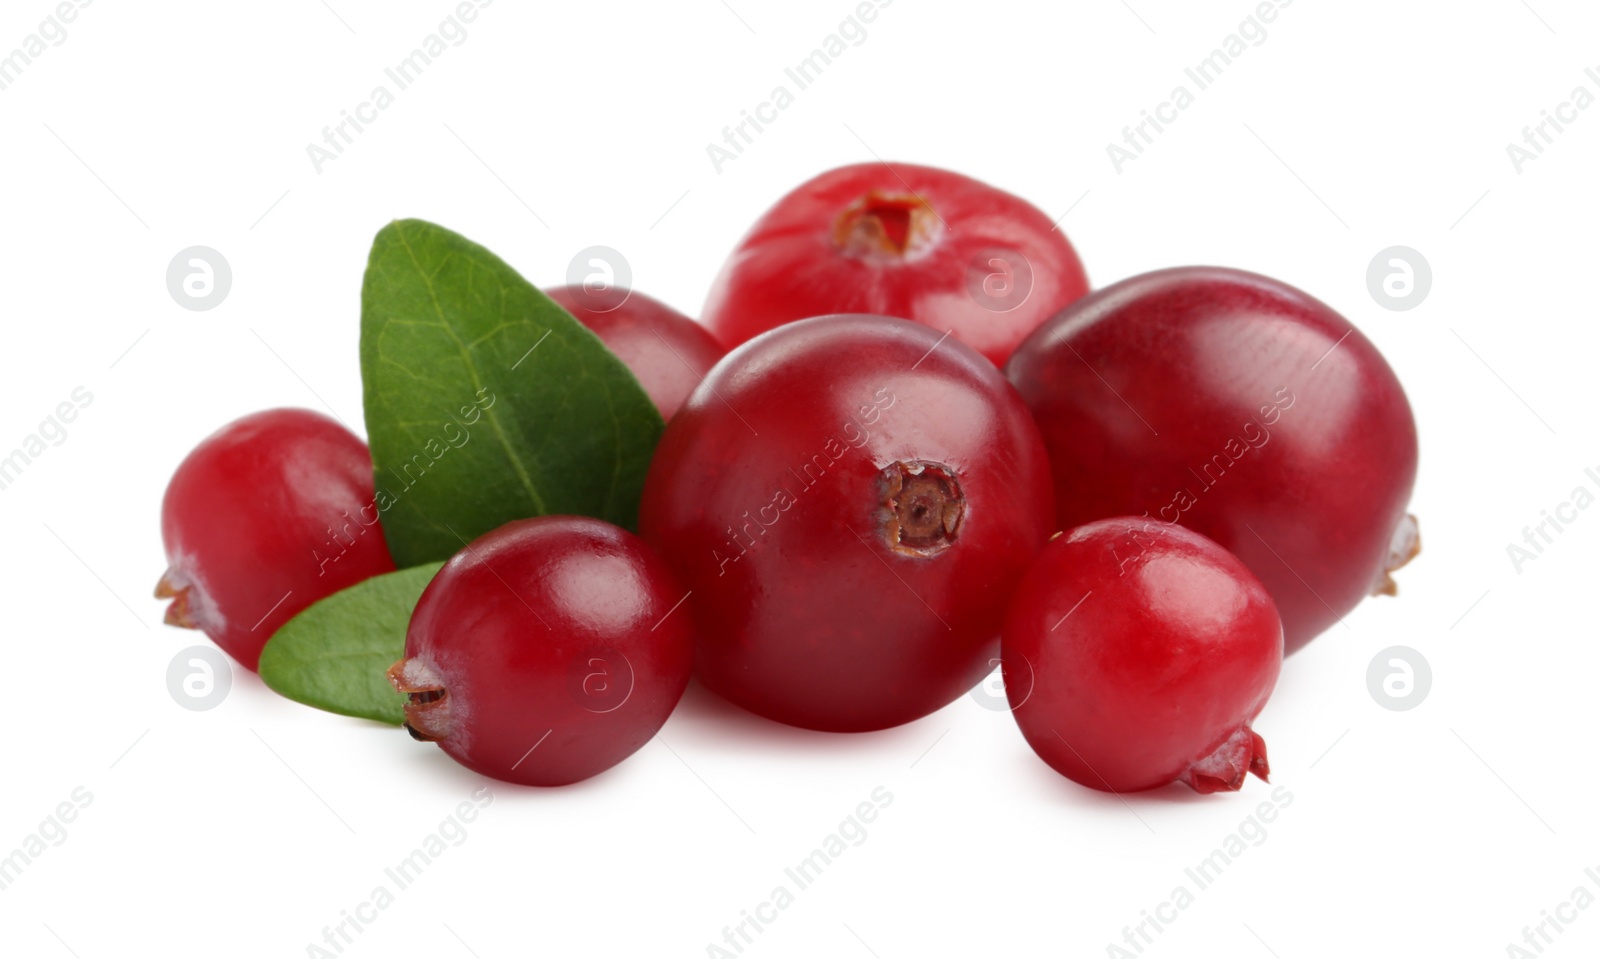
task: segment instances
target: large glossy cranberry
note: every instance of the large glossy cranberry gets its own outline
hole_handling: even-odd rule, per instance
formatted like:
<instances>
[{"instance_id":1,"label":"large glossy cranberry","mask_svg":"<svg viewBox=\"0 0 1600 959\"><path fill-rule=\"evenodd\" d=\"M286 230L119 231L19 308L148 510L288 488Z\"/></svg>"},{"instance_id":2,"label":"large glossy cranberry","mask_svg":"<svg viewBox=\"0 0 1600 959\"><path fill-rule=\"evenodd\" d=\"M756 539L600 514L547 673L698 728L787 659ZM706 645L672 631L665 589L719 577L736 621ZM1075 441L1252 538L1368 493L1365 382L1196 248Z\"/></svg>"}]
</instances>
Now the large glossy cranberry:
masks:
<instances>
[{"instance_id":1,"label":"large glossy cranberry","mask_svg":"<svg viewBox=\"0 0 1600 959\"><path fill-rule=\"evenodd\" d=\"M337 421L306 409L275 409L240 418L207 438L185 458L168 485L162 506L162 531L169 568L159 582L155 596L172 600L166 615L167 624L200 629L245 667L255 671L263 646L280 625L316 601L377 574L394 571L374 498L373 466L367 445Z\"/></svg>"},{"instance_id":2,"label":"large glossy cranberry","mask_svg":"<svg viewBox=\"0 0 1600 959\"><path fill-rule=\"evenodd\" d=\"M1049 447L1063 529L1108 516L1139 515L1196 529L1234 553L1266 584L1282 616L1288 650L1295 650L1340 619L1369 594L1395 592L1389 574L1417 552L1416 521L1406 513L1417 466L1417 438L1412 413L1398 380L1377 350L1350 322L1307 294L1269 278L1223 268L1169 269L1132 278L1087 296L1051 320L1018 349L1006 369L1036 417Z\"/></svg>"},{"instance_id":3,"label":"large glossy cranberry","mask_svg":"<svg viewBox=\"0 0 1600 959\"><path fill-rule=\"evenodd\" d=\"M1016 592L1004 629L1002 658L1007 694L1017 721L1033 750L1058 772L1083 785L1115 792L1138 791L1182 780L1201 793L1239 789L1248 771L1266 779L1268 768L1264 741L1249 727L1275 686L1283 655L1278 613L1264 586L1236 558L1211 541L1182 527L1126 516L1092 523L1052 540Z\"/></svg>"},{"instance_id":4,"label":"large glossy cranberry","mask_svg":"<svg viewBox=\"0 0 1600 959\"><path fill-rule=\"evenodd\" d=\"M1020 198L959 174L923 166L880 162L843 167L814 178L784 197L756 223L728 260L710 293L701 318L728 347L787 322L825 314L870 313L907 318L963 341L999 365L1038 324L1088 290L1087 278L1072 245L1043 212Z\"/></svg>"},{"instance_id":5,"label":"large glossy cranberry","mask_svg":"<svg viewBox=\"0 0 1600 959\"><path fill-rule=\"evenodd\" d=\"M647 477L640 531L670 562L691 593L698 631L696 669L706 685L744 708L784 723L836 732L880 729L917 719L959 697L989 671L1008 595L1053 527L1046 453L1023 404L992 364L967 347L917 324L883 317L835 315L786 325L737 349L718 365L667 427Z\"/></svg>"},{"instance_id":6,"label":"large glossy cranberry","mask_svg":"<svg viewBox=\"0 0 1600 959\"><path fill-rule=\"evenodd\" d=\"M670 419L690 393L725 351L704 327L665 304L637 291L628 291L619 303L615 294L596 296L581 287L565 286L545 290L546 294L592 331L628 366L665 419Z\"/></svg>"},{"instance_id":7,"label":"large glossy cranberry","mask_svg":"<svg viewBox=\"0 0 1600 959\"><path fill-rule=\"evenodd\" d=\"M409 624L404 658L388 672L392 683L409 697L404 720L415 739L437 742L449 756L483 775L521 784L555 786L587 779L621 762L651 739L665 722L686 687L692 667L692 633L687 610L677 608L685 596L664 563L636 536L595 518L548 516L513 522L480 537L451 559L423 592Z\"/></svg>"}]
</instances>

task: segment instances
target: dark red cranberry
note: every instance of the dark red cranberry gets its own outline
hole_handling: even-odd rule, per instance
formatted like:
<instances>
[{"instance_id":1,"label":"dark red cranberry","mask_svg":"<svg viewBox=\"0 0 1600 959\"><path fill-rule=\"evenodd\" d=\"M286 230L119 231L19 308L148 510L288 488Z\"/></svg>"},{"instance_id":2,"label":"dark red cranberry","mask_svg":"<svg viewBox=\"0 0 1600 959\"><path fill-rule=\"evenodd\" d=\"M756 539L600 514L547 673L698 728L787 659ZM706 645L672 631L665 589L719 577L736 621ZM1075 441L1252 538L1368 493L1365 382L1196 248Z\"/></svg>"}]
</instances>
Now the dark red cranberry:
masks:
<instances>
[{"instance_id":1,"label":"dark red cranberry","mask_svg":"<svg viewBox=\"0 0 1600 959\"><path fill-rule=\"evenodd\" d=\"M264 644L281 625L314 602L377 574L394 571L374 497L373 465L367 445L337 421L318 413L299 409L273 409L237 419L206 439L185 458L167 487L162 508L162 531L169 568L157 586L156 597L172 600L166 615L167 624L200 629L246 668L255 670Z\"/></svg>"},{"instance_id":2,"label":"dark red cranberry","mask_svg":"<svg viewBox=\"0 0 1600 959\"><path fill-rule=\"evenodd\" d=\"M1343 617L1368 594L1395 592L1390 574L1417 553L1417 526L1406 511L1417 468L1417 437L1411 410L1396 376L1372 344L1343 317L1310 296L1276 280L1230 269L1194 266L1133 277L1076 302L1041 328L1020 347L1006 368L1039 423L1051 455L1060 525L1065 529L1107 516L1138 515L1195 529L1237 555L1267 586L1283 619L1287 649L1292 652Z\"/></svg>"},{"instance_id":3,"label":"dark red cranberry","mask_svg":"<svg viewBox=\"0 0 1600 959\"><path fill-rule=\"evenodd\" d=\"M732 347L783 323L824 314L871 313L905 318L952 335L1000 365L1024 337L1048 317L1086 292L1089 284L1072 245L1044 213L1022 199L957 173L912 164L875 162L840 168L818 176L785 196L755 224L726 263L707 300L702 319L725 344Z\"/></svg>"},{"instance_id":4,"label":"dark red cranberry","mask_svg":"<svg viewBox=\"0 0 1600 959\"><path fill-rule=\"evenodd\" d=\"M475 540L445 565L420 598L408 628L405 657L389 671L391 682L409 697L405 723L415 738L436 743L455 760L478 772L504 781L541 786L565 785L588 778L621 762L650 740L665 722L687 685L692 665L692 633L687 610L677 608L685 596L664 563L631 533L594 518L548 516L510 523Z\"/></svg>"},{"instance_id":5,"label":"dark red cranberry","mask_svg":"<svg viewBox=\"0 0 1600 959\"><path fill-rule=\"evenodd\" d=\"M670 419L688 395L725 352L704 326L659 301L637 291L628 291L619 304L613 294L602 298L588 294L582 287L564 286L545 290L546 294L592 331L628 366L665 419Z\"/></svg>"},{"instance_id":6,"label":"dark red cranberry","mask_svg":"<svg viewBox=\"0 0 1600 959\"><path fill-rule=\"evenodd\" d=\"M697 673L708 687L753 712L792 725L835 731L872 730L908 722L954 701L989 671L1009 594L1053 526L1045 450L1023 404L991 363L966 346L917 324L875 316L833 316L788 324L739 348L721 362L668 425L646 481L640 533L666 557L691 592L698 632Z\"/></svg>"},{"instance_id":7,"label":"dark red cranberry","mask_svg":"<svg viewBox=\"0 0 1600 959\"><path fill-rule=\"evenodd\" d=\"M1181 780L1202 793L1239 789L1247 773L1268 778L1265 743L1250 727L1275 686L1284 653L1278 614L1265 588L1239 560L1211 541L1182 527L1142 518L1125 517L1098 521L1056 538L1046 547L1017 590L1004 629L1002 657L1007 693L1017 721L1033 750L1059 773L1087 787L1116 792L1139 791Z\"/></svg>"}]
</instances>

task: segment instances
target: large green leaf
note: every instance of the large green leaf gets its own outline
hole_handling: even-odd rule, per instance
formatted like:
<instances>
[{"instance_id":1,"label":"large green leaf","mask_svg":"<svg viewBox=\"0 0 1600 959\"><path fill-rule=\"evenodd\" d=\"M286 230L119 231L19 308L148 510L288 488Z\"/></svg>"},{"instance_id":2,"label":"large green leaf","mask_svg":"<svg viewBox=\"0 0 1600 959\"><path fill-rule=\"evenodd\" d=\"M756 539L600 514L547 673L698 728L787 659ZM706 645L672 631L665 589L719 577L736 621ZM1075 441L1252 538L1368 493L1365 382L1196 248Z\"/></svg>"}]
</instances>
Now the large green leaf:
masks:
<instances>
[{"instance_id":1,"label":"large green leaf","mask_svg":"<svg viewBox=\"0 0 1600 959\"><path fill-rule=\"evenodd\" d=\"M587 515L632 528L651 454L664 426L658 411L628 369L593 334L491 252L440 226L406 219L389 224L375 239L363 288L361 346L366 418L386 539L397 563L404 566L448 558L473 538L514 519L547 514Z\"/></svg>"},{"instance_id":2,"label":"large green leaf","mask_svg":"<svg viewBox=\"0 0 1600 959\"><path fill-rule=\"evenodd\" d=\"M400 725L405 699L387 682L386 671L404 655L405 637L411 613L422 593L443 563L433 563L375 577L315 603L281 626L264 648L258 670L264 683L287 698L331 712Z\"/></svg>"}]
</instances>

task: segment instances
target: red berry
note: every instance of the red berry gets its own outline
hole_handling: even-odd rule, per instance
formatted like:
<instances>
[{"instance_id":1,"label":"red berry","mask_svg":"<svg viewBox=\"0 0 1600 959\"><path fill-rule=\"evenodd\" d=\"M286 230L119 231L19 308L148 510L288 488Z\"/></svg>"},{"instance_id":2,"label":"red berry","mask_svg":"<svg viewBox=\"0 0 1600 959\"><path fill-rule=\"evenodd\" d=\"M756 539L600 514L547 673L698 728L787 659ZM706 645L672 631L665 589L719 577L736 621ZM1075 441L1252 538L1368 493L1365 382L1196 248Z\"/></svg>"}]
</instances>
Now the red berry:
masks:
<instances>
[{"instance_id":1,"label":"red berry","mask_svg":"<svg viewBox=\"0 0 1600 959\"><path fill-rule=\"evenodd\" d=\"M473 541L443 567L421 596L409 625L404 658L388 671L391 682L409 697L404 720L415 739L437 742L449 756L479 773L509 782L545 786L565 785L594 776L633 754L659 731L686 688L692 665L692 631L686 610L675 609L685 596L664 564L637 536L595 518L548 516L509 523Z\"/></svg>"},{"instance_id":2,"label":"red berry","mask_svg":"<svg viewBox=\"0 0 1600 959\"><path fill-rule=\"evenodd\" d=\"M546 294L592 331L626 364L665 419L670 419L697 384L725 352L704 327L665 304L637 291L629 291L619 305L612 298L589 295L582 287L564 286L545 290Z\"/></svg>"},{"instance_id":3,"label":"red berry","mask_svg":"<svg viewBox=\"0 0 1600 959\"><path fill-rule=\"evenodd\" d=\"M1267 591L1242 563L1215 543L1182 527L1127 516L1091 523L1052 540L1016 591L1004 628L1002 659L1008 697L1018 724L1035 752L1061 774L1087 787L1118 792L1152 789L1180 779L1202 793L1239 789L1247 771L1266 780L1268 769L1264 741L1249 728L1273 689L1282 662L1282 635L1276 610Z\"/></svg>"},{"instance_id":4,"label":"red berry","mask_svg":"<svg viewBox=\"0 0 1600 959\"><path fill-rule=\"evenodd\" d=\"M666 557L691 592L698 632L696 671L708 687L753 712L789 724L831 731L877 730L914 720L960 697L989 670L1008 595L1053 527L1046 453L1024 406L996 369L974 351L919 325L883 317L834 315L787 325L733 351L713 372L668 425L647 478L641 513L641 534Z\"/></svg>"},{"instance_id":5,"label":"red berry","mask_svg":"<svg viewBox=\"0 0 1600 959\"><path fill-rule=\"evenodd\" d=\"M1278 281L1234 270L1199 267L1166 270L1131 278L1080 300L1045 325L1017 350L1006 370L1036 417L1050 451L1062 529L1116 515L1141 515L1197 530L1237 555L1266 585L1282 615L1287 649L1292 652L1344 616L1367 594L1395 592L1389 575L1417 552L1415 519L1405 514L1417 467L1417 436L1409 404L1392 370L1371 343L1341 316L1315 299Z\"/></svg>"},{"instance_id":6,"label":"red berry","mask_svg":"<svg viewBox=\"0 0 1600 959\"><path fill-rule=\"evenodd\" d=\"M263 645L281 625L314 602L378 574L393 571L374 496L373 466L367 445L335 420L306 409L273 409L235 420L206 439L183 460L166 489L162 510L162 531L169 568L156 588L156 597L173 599L165 617L167 624L203 630L217 645L249 669L256 670Z\"/></svg>"},{"instance_id":7,"label":"red berry","mask_svg":"<svg viewBox=\"0 0 1600 959\"><path fill-rule=\"evenodd\" d=\"M1044 213L1020 198L953 172L907 164L867 163L833 170L805 183L783 198L755 224L725 265L708 298L702 320L730 347L786 322L824 314L873 313L910 319L961 340L999 365L1038 324L1089 290L1087 280L1074 248Z\"/></svg>"}]
</instances>

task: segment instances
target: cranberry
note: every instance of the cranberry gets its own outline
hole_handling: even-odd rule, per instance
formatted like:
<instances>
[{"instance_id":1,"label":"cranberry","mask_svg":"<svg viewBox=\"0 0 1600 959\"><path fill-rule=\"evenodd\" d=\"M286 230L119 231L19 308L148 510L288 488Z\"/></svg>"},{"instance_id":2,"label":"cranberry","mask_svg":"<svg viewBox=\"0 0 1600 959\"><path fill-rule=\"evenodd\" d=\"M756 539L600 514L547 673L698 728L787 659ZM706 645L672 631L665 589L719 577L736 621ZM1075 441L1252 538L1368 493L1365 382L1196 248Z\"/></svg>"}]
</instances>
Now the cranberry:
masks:
<instances>
[{"instance_id":1,"label":"cranberry","mask_svg":"<svg viewBox=\"0 0 1600 959\"><path fill-rule=\"evenodd\" d=\"M262 647L281 625L314 602L378 574L394 571L375 504L373 466L367 445L334 419L306 409L274 409L239 418L208 437L182 461L166 490L162 510L162 530L169 567L156 588L156 598L172 599L165 620L170 625L201 629L226 652L249 669L256 670Z\"/></svg>"},{"instance_id":2,"label":"cranberry","mask_svg":"<svg viewBox=\"0 0 1600 959\"><path fill-rule=\"evenodd\" d=\"M1131 278L1078 301L1042 327L1019 348L1006 369L1036 417L1049 447L1063 529L1108 516L1139 514L1199 531L1237 555L1269 588L1283 619L1287 649L1292 652L1343 617L1369 592L1394 593L1389 575L1417 551L1416 524L1406 511L1417 467L1417 437L1410 407L1395 375L1371 343L1344 318L1308 295L1275 280L1230 269L1195 267L1161 271Z\"/></svg>"},{"instance_id":3,"label":"cranberry","mask_svg":"<svg viewBox=\"0 0 1600 959\"><path fill-rule=\"evenodd\" d=\"M1282 635L1276 609L1264 586L1239 560L1210 540L1179 526L1126 516L1092 523L1051 540L1017 590L1003 630L1002 663L1014 716L1034 751L1061 774L1085 786L1116 792L1152 789L1180 779L1201 793L1239 789L1247 771L1266 780L1268 769L1264 741L1249 728L1273 689L1282 661Z\"/></svg>"},{"instance_id":4,"label":"cranberry","mask_svg":"<svg viewBox=\"0 0 1600 959\"><path fill-rule=\"evenodd\" d=\"M476 539L448 562L423 592L409 624L404 658L389 670L390 681L410 699L404 710L406 726L417 740L437 742L449 756L479 773L510 782L546 786L565 785L594 776L633 754L659 731L686 688L692 665L692 632L686 610L676 609L685 596L664 564L637 536L595 518L547 516L513 522Z\"/></svg>"},{"instance_id":5,"label":"cranberry","mask_svg":"<svg viewBox=\"0 0 1600 959\"><path fill-rule=\"evenodd\" d=\"M637 378L664 418L669 420L697 384L724 353L717 341L698 323L661 302L636 291L629 291L620 304L588 294L582 287L564 286L545 290L546 294L592 331L617 355Z\"/></svg>"},{"instance_id":6,"label":"cranberry","mask_svg":"<svg viewBox=\"0 0 1600 959\"><path fill-rule=\"evenodd\" d=\"M831 316L786 325L737 349L718 365L667 427L646 480L640 531L667 558L691 592L698 632L696 671L708 687L748 710L785 723L823 730L860 732L915 720L960 696L987 673L1010 592L1051 530L1052 511L1045 451L1024 406L994 366L969 348L913 323L875 316Z\"/></svg>"},{"instance_id":7,"label":"cranberry","mask_svg":"<svg viewBox=\"0 0 1600 959\"><path fill-rule=\"evenodd\" d=\"M730 347L791 320L834 313L875 313L911 319L964 342L999 365L1038 324L1089 290L1087 280L1074 248L1044 213L1020 198L953 172L907 164L869 163L836 169L805 183L784 197L756 223L725 265L708 298L702 320Z\"/></svg>"}]
</instances>

